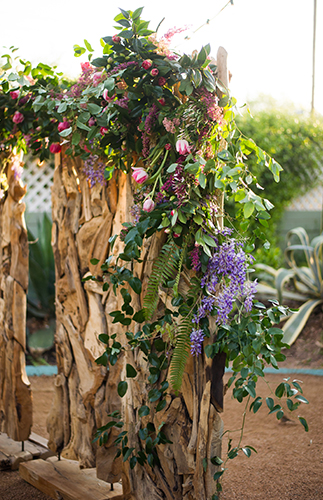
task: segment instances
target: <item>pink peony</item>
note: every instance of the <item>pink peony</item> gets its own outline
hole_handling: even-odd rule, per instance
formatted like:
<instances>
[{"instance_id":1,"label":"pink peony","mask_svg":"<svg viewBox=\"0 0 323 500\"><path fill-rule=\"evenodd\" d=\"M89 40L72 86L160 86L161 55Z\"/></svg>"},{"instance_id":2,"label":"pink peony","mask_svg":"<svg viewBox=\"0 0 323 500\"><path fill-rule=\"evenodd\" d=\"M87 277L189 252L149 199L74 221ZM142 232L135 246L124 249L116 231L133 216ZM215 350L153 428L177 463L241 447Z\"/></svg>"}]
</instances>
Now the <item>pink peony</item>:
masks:
<instances>
[{"instance_id":1,"label":"pink peony","mask_svg":"<svg viewBox=\"0 0 323 500\"><path fill-rule=\"evenodd\" d=\"M101 135L104 135L108 133L109 132L108 128L105 127L101 127L100 130Z\"/></svg>"},{"instance_id":2,"label":"pink peony","mask_svg":"<svg viewBox=\"0 0 323 500\"><path fill-rule=\"evenodd\" d=\"M60 153L61 151L61 147L60 143L52 143L50 146L50 152L54 154Z\"/></svg>"},{"instance_id":3,"label":"pink peony","mask_svg":"<svg viewBox=\"0 0 323 500\"><path fill-rule=\"evenodd\" d=\"M143 61L141 66L145 69L147 70L150 69L151 65L152 67L152 61L149 59Z\"/></svg>"},{"instance_id":4,"label":"pink peony","mask_svg":"<svg viewBox=\"0 0 323 500\"><path fill-rule=\"evenodd\" d=\"M58 127L58 132L62 132L62 131L67 129L71 126L70 125L69 121L64 120L63 122L59 122Z\"/></svg>"},{"instance_id":5,"label":"pink peony","mask_svg":"<svg viewBox=\"0 0 323 500\"><path fill-rule=\"evenodd\" d=\"M154 201L149 198L147 198L143 204L143 210L147 212L150 212L154 210L155 205Z\"/></svg>"},{"instance_id":6,"label":"pink peony","mask_svg":"<svg viewBox=\"0 0 323 500\"><path fill-rule=\"evenodd\" d=\"M160 77L158 80L158 85L161 86L165 85L167 80L163 77Z\"/></svg>"},{"instance_id":7,"label":"pink peony","mask_svg":"<svg viewBox=\"0 0 323 500\"><path fill-rule=\"evenodd\" d=\"M156 76L159 74L159 70L157 68L153 68L150 73L151 75L151 76L155 77Z\"/></svg>"},{"instance_id":8,"label":"pink peony","mask_svg":"<svg viewBox=\"0 0 323 500\"><path fill-rule=\"evenodd\" d=\"M190 153L190 147L187 141L185 140L178 140L176 143L176 148L177 152L178 152L182 155Z\"/></svg>"},{"instance_id":9,"label":"pink peony","mask_svg":"<svg viewBox=\"0 0 323 500\"><path fill-rule=\"evenodd\" d=\"M95 126L96 124L96 119L94 117L90 117L90 119L88 121L88 126L91 127Z\"/></svg>"},{"instance_id":10,"label":"pink peony","mask_svg":"<svg viewBox=\"0 0 323 500\"><path fill-rule=\"evenodd\" d=\"M144 183L148 178L148 175L146 171L141 167L133 167L131 168L135 171L132 174L132 176L137 183L140 184Z\"/></svg>"},{"instance_id":11,"label":"pink peony","mask_svg":"<svg viewBox=\"0 0 323 500\"><path fill-rule=\"evenodd\" d=\"M14 100L18 98L20 93L20 91L18 90L14 90L16 91L11 91L10 94L11 98Z\"/></svg>"},{"instance_id":12,"label":"pink peony","mask_svg":"<svg viewBox=\"0 0 323 500\"><path fill-rule=\"evenodd\" d=\"M24 121L24 115L18 111L16 111L13 116L12 121L16 124L18 124Z\"/></svg>"},{"instance_id":13,"label":"pink peony","mask_svg":"<svg viewBox=\"0 0 323 500\"><path fill-rule=\"evenodd\" d=\"M118 35L113 35L112 37L112 41L115 43L120 43L121 39Z\"/></svg>"}]
</instances>

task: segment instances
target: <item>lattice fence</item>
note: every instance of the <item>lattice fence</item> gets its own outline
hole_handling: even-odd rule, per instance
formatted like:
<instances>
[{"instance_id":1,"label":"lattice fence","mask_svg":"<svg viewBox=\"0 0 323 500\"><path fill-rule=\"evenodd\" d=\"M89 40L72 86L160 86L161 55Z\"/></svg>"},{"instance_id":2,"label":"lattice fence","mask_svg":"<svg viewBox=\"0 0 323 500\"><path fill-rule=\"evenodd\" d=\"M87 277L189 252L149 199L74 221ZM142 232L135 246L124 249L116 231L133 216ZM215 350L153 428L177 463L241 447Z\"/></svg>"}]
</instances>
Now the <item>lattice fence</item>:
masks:
<instances>
[{"instance_id":1,"label":"lattice fence","mask_svg":"<svg viewBox=\"0 0 323 500\"><path fill-rule=\"evenodd\" d=\"M54 162L39 164L39 160L26 157L22 178L24 184L27 184L27 192L24 200L29 212L51 212L51 188L53 183L54 167Z\"/></svg>"},{"instance_id":2,"label":"lattice fence","mask_svg":"<svg viewBox=\"0 0 323 500\"><path fill-rule=\"evenodd\" d=\"M309 191L304 195L297 198L288 206L287 211L322 211L323 205L323 186L320 185Z\"/></svg>"}]
</instances>

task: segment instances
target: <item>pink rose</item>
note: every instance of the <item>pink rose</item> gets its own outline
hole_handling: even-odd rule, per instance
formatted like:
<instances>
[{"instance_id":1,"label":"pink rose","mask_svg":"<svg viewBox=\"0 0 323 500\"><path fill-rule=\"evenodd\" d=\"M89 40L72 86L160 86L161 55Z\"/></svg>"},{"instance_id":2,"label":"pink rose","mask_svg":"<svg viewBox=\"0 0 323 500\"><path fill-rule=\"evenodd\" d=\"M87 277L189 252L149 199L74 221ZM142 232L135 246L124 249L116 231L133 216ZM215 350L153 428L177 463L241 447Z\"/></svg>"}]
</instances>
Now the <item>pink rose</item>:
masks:
<instances>
[{"instance_id":1,"label":"pink rose","mask_svg":"<svg viewBox=\"0 0 323 500\"><path fill-rule=\"evenodd\" d=\"M143 61L141 66L145 69L147 70L150 69L151 65L152 67L152 61L149 59Z\"/></svg>"},{"instance_id":2,"label":"pink rose","mask_svg":"<svg viewBox=\"0 0 323 500\"><path fill-rule=\"evenodd\" d=\"M96 125L96 119L94 117L90 117L90 119L88 121L88 126L91 127Z\"/></svg>"},{"instance_id":3,"label":"pink rose","mask_svg":"<svg viewBox=\"0 0 323 500\"><path fill-rule=\"evenodd\" d=\"M177 152L178 152L182 155L190 153L190 147L187 141L185 140L178 140L176 143L176 148Z\"/></svg>"},{"instance_id":4,"label":"pink rose","mask_svg":"<svg viewBox=\"0 0 323 500\"><path fill-rule=\"evenodd\" d=\"M13 116L12 121L16 124L18 124L24 121L24 117L23 114L18 111L16 111Z\"/></svg>"},{"instance_id":5,"label":"pink rose","mask_svg":"<svg viewBox=\"0 0 323 500\"><path fill-rule=\"evenodd\" d=\"M62 132L62 131L67 129L71 126L70 125L69 121L65 121L65 119L63 122L59 122L58 127L58 132Z\"/></svg>"},{"instance_id":6,"label":"pink rose","mask_svg":"<svg viewBox=\"0 0 323 500\"><path fill-rule=\"evenodd\" d=\"M156 76L159 74L159 70L157 68L153 68L150 73L151 75L151 76L155 77Z\"/></svg>"},{"instance_id":7,"label":"pink rose","mask_svg":"<svg viewBox=\"0 0 323 500\"><path fill-rule=\"evenodd\" d=\"M120 43L121 39L118 35L113 35L112 37L112 41L115 43Z\"/></svg>"},{"instance_id":8,"label":"pink rose","mask_svg":"<svg viewBox=\"0 0 323 500\"><path fill-rule=\"evenodd\" d=\"M147 198L143 204L143 210L147 212L149 212L153 211L154 207L155 207L155 203L149 198Z\"/></svg>"},{"instance_id":9,"label":"pink rose","mask_svg":"<svg viewBox=\"0 0 323 500\"><path fill-rule=\"evenodd\" d=\"M146 171L141 167L132 167L133 171L134 171L132 174L133 179L139 184L141 184L145 182L148 178L148 175Z\"/></svg>"},{"instance_id":10,"label":"pink rose","mask_svg":"<svg viewBox=\"0 0 323 500\"><path fill-rule=\"evenodd\" d=\"M61 151L61 147L60 143L52 143L50 146L50 152L54 154L60 153Z\"/></svg>"},{"instance_id":11,"label":"pink rose","mask_svg":"<svg viewBox=\"0 0 323 500\"><path fill-rule=\"evenodd\" d=\"M85 63L81 63L81 68L83 72L85 72L91 69L92 69L92 67L90 63L88 62L83 62Z\"/></svg>"},{"instance_id":12,"label":"pink rose","mask_svg":"<svg viewBox=\"0 0 323 500\"><path fill-rule=\"evenodd\" d=\"M158 85L161 86L165 85L167 80L163 77L160 77L158 80Z\"/></svg>"},{"instance_id":13,"label":"pink rose","mask_svg":"<svg viewBox=\"0 0 323 500\"><path fill-rule=\"evenodd\" d=\"M20 91L18 90L14 90L16 91L11 91L10 94L11 98L14 100L18 98L20 93Z\"/></svg>"},{"instance_id":14,"label":"pink rose","mask_svg":"<svg viewBox=\"0 0 323 500\"><path fill-rule=\"evenodd\" d=\"M104 135L108 133L109 132L108 128L105 127L101 127L100 130L101 135Z\"/></svg>"}]
</instances>

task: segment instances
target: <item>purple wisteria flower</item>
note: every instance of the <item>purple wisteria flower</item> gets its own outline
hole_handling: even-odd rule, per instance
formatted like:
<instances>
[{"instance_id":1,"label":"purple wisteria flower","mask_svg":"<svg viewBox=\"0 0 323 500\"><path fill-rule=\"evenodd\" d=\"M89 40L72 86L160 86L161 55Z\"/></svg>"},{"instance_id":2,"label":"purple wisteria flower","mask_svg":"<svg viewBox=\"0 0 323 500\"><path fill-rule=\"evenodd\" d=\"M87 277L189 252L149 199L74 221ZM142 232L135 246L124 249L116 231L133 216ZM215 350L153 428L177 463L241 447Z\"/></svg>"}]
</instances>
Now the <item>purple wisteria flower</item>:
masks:
<instances>
[{"instance_id":1,"label":"purple wisteria flower","mask_svg":"<svg viewBox=\"0 0 323 500\"><path fill-rule=\"evenodd\" d=\"M216 246L213 255L209 260L206 272L201 280L201 286L207 294L202 298L200 306L192 321L197 326L201 320L209 315L212 311L216 311L216 322L219 324L227 324L229 320L229 316L237 299L243 301L243 306L247 312L251 312L253 298L256 292L256 281L253 282L247 281L247 273L250 262L255 259L245 253L242 247L242 243L237 242L233 237ZM230 234L231 230L227 229L225 233Z\"/></svg>"},{"instance_id":2,"label":"purple wisteria flower","mask_svg":"<svg viewBox=\"0 0 323 500\"><path fill-rule=\"evenodd\" d=\"M105 163L99 160L99 155L90 155L84 162L83 171L87 179L90 183L91 189L97 182L103 186L105 185L104 170L105 172Z\"/></svg>"},{"instance_id":3,"label":"purple wisteria flower","mask_svg":"<svg viewBox=\"0 0 323 500\"><path fill-rule=\"evenodd\" d=\"M191 343L191 354L193 355L197 355L201 354L202 350L202 346L204 338L204 334L203 330L194 328L191 333L190 337Z\"/></svg>"}]
</instances>

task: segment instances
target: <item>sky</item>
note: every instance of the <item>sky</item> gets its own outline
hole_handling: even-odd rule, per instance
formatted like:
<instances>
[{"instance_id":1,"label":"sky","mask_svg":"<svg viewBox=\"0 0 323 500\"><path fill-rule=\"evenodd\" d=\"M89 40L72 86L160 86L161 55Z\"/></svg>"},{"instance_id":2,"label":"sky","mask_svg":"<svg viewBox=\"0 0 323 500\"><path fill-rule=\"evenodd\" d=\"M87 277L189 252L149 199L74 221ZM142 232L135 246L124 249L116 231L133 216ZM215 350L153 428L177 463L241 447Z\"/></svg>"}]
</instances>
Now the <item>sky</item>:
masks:
<instances>
[{"instance_id":1,"label":"sky","mask_svg":"<svg viewBox=\"0 0 323 500\"><path fill-rule=\"evenodd\" d=\"M293 103L299 111L310 111L312 95L313 22L314 0L233 0L233 6L225 0L186 0L186 2L146 0L141 3L125 0L119 5L107 0L77 0L56 0L52 3L45 0L15 0L14 5L7 2L1 6L0 54L6 53L4 47L19 47L18 55L35 63L56 64L67 76L76 77L80 71L80 62L87 60L86 56L74 58L73 44L83 45L86 38L96 50L95 55L101 55L100 38L115 33L113 18L119 13L118 7L127 10L144 6L143 19L151 21L150 28L155 29L163 17L166 17L159 30L160 36L170 28L190 26L186 32L175 37L173 46L179 51L189 53L210 42L212 49L211 55L215 56L219 46L223 46L228 52L228 67L233 76L230 85L231 94L237 98L239 106L251 101L262 95L270 95L278 101L279 105ZM315 110L323 116L323 0L317 0Z\"/></svg>"}]
</instances>

